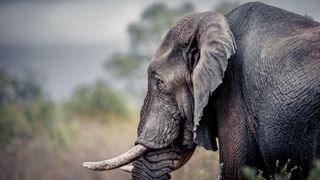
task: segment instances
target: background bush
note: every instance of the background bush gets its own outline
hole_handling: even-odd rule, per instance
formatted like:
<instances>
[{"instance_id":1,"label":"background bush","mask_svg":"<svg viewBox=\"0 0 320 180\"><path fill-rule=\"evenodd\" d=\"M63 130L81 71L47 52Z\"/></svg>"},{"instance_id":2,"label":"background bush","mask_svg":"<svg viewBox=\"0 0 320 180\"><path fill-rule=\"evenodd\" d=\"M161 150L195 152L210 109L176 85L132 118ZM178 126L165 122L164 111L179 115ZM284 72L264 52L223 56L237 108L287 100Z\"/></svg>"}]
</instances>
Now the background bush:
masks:
<instances>
[{"instance_id":1,"label":"background bush","mask_svg":"<svg viewBox=\"0 0 320 180\"><path fill-rule=\"evenodd\" d=\"M112 115L123 117L128 115L128 110L125 103L110 87L106 82L101 80L96 82L92 85L81 86L75 90L71 98L65 105L65 109L73 115L77 115L87 117L104 117Z\"/></svg>"}]
</instances>

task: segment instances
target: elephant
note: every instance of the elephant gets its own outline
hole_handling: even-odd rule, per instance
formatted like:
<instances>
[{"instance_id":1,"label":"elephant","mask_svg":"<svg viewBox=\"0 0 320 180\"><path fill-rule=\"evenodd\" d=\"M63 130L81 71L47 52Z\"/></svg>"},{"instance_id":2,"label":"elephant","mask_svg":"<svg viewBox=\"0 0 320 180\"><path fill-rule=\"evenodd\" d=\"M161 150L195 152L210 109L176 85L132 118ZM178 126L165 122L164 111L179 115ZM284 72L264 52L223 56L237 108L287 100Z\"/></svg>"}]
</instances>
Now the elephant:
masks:
<instances>
[{"instance_id":1,"label":"elephant","mask_svg":"<svg viewBox=\"0 0 320 180\"><path fill-rule=\"evenodd\" d=\"M275 7L258 2L252 2L241 5L225 15L210 11L191 15L182 18L169 30L155 54L152 58L148 68L148 88L141 112L137 139L134 148L116 158L99 162L84 162L84 166L93 170L107 170L117 168L133 161L132 179L170 179L170 173L185 164L192 155L196 146L201 146L208 150L219 151L221 167L221 179L244 179L242 168L246 166L254 167L263 171L263 176L268 179L273 179L279 168L287 163L288 169L292 169L292 179L305 179L316 158L320 158L320 23L309 18Z\"/></svg>"}]
</instances>

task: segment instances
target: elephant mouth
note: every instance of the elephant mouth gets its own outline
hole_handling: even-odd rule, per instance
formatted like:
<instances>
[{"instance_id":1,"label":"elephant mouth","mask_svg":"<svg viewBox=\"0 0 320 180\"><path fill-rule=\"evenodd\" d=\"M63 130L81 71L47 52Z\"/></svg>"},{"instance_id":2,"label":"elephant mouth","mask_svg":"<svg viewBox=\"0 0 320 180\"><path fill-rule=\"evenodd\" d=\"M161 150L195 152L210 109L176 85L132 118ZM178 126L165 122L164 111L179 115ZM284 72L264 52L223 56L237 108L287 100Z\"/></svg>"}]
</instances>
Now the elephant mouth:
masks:
<instances>
[{"instance_id":1,"label":"elephant mouth","mask_svg":"<svg viewBox=\"0 0 320 180\"><path fill-rule=\"evenodd\" d=\"M170 173L178 169L184 165L191 157L195 149L195 148L187 150L183 150L178 147L172 145L165 148L159 149L152 149L146 154L133 162L131 167L125 166L127 172L132 172L132 180L159 179L170 179Z\"/></svg>"},{"instance_id":2,"label":"elephant mouth","mask_svg":"<svg viewBox=\"0 0 320 180\"><path fill-rule=\"evenodd\" d=\"M162 161L168 158L167 155L171 153L167 153L173 148L161 149L150 149L140 144L138 144L126 152L116 157L109 159L100 161L90 162L84 162L83 165L84 167L94 171L106 171L119 168L127 172L132 172L133 170L133 166L130 166L126 165L136 160L138 160L144 157L149 158L148 160L152 162L152 159L157 159L158 162ZM194 146L194 147L188 150L183 151L179 156L176 156L168 159L172 160L172 163L171 172L180 168L190 159L193 154L195 150L196 146Z\"/></svg>"}]
</instances>

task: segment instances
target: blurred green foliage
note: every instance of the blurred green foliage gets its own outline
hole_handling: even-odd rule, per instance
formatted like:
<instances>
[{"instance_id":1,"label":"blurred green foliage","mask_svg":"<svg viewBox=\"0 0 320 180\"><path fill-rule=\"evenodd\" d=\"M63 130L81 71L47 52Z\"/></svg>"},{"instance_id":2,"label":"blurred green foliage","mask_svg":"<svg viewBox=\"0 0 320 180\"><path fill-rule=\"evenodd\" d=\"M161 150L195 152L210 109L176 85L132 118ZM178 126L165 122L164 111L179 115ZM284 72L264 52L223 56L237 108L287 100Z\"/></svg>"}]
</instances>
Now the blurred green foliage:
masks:
<instances>
[{"instance_id":1,"label":"blurred green foliage","mask_svg":"<svg viewBox=\"0 0 320 180\"><path fill-rule=\"evenodd\" d=\"M36 136L42 135L46 136L61 145L67 145L67 137L62 135L67 132L65 128L59 125L60 122L56 118L57 107L50 99L45 96L39 83L32 79L20 79L11 77L4 72L0 72L0 145L7 145L14 141L28 141L32 139Z\"/></svg>"},{"instance_id":2,"label":"blurred green foliage","mask_svg":"<svg viewBox=\"0 0 320 180\"><path fill-rule=\"evenodd\" d=\"M38 83L31 79L23 80L15 78L10 77L4 72L0 71L0 106L11 103L16 102L22 105L22 104L26 104L38 98L43 96L43 91L42 93L41 88Z\"/></svg>"},{"instance_id":3,"label":"blurred green foliage","mask_svg":"<svg viewBox=\"0 0 320 180\"><path fill-rule=\"evenodd\" d=\"M109 69L114 69L117 71L117 75L121 77L123 77L127 76L132 72L138 69L140 65L145 58L143 56L135 54L115 54L110 57L111 61L111 62L106 64L106 68Z\"/></svg>"},{"instance_id":4,"label":"blurred green foliage","mask_svg":"<svg viewBox=\"0 0 320 180\"><path fill-rule=\"evenodd\" d=\"M264 172L257 170L258 169L251 167L247 166L242 168L242 172L245 178L245 179L250 180L265 180L265 179L262 174Z\"/></svg>"},{"instance_id":5,"label":"blurred green foliage","mask_svg":"<svg viewBox=\"0 0 320 180\"><path fill-rule=\"evenodd\" d=\"M127 118L120 118L127 114L127 108L117 95L107 84L102 81L97 81L93 86L83 86L77 89L66 105L54 103L46 94L40 84L33 77L21 78L17 78L0 71L0 175L0 179L33 179L36 177L39 179L88 179L92 178L88 173L81 168L81 161L86 151L89 155L101 152L95 148L88 148L92 146L96 147L101 145L99 140L104 134L104 124L99 121L94 122L88 121L102 114L116 120L129 119ZM120 121L112 121L108 133L112 132L113 125ZM84 137L90 139L91 144L86 144L90 141L83 141ZM88 138L86 133L92 135ZM70 114L78 116L76 117L70 116ZM80 122L78 117L82 117Z\"/></svg>"},{"instance_id":6,"label":"blurred green foliage","mask_svg":"<svg viewBox=\"0 0 320 180\"><path fill-rule=\"evenodd\" d=\"M128 114L128 110L125 104L111 88L103 81L97 81L93 86L84 86L77 88L70 100L65 105L63 110L60 105L56 105L50 98L46 96L40 84L32 78L16 78L9 75L2 71L0 71L0 148L9 147L12 143L17 144L22 144L31 141L37 137L43 138L50 144L63 149L67 148L71 142L73 130L72 123L67 114L89 117L103 117L111 115L116 116L123 117Z\"/></svg>"},{"instance_id":7,"label":"blurred green foliage","mask_svg":"<svg viewBox=\"0 0 320 180\"><path fill-rule=\"evenodd\" d=\"M318 160L314 162L314 167L310 172L308 177L307 180L319 180L320 174L320 160Z\"/></svg>"},{"instance_id":8,"label":"blurred green foliage","mask_svg":"<svg viewBox=\"0 0 320 180\"><path fill-rule=\"evenodd\" d=\"M81 116L84 117L99 118L99 117L103 118L110 115L114 115L123 117L128 114L128 110L126 106L124 101L116 94L106 82L100 80L91 85L81 86L75 90L71 98L65 105L66 110L73 115Z\"/></svg>"}]
</instances>

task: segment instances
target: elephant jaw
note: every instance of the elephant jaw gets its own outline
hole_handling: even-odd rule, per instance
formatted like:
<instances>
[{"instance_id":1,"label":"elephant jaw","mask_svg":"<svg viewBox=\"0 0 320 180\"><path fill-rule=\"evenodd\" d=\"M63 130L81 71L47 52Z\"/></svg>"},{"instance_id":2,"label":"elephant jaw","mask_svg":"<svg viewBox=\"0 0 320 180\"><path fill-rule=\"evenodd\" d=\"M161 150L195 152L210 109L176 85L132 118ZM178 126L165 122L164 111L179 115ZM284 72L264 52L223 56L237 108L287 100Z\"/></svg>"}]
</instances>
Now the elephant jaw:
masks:
<instances>
[{"instance_id":1,"label":"elephant jaw","mask_svg":"<svg viewBox=\"0 0 320 180\"><path fill-rule=\"evenodd\" d=\"M94 171L106 171L118 168L126 172L132 172L133 166L124 166L132 162L142 156L146 154L149 150L145 146L138 144L136 146L124 153L114 158L106 160L93 162L84 162L83 165L84 167ZM182 154L180 159L176 160L174 160L174 166L172 171L176 170L180 168L185 164L186 164L193 154L196 148L196 146L195 146L189 150L184 151Z\"/></svg>"}]
</instances>

